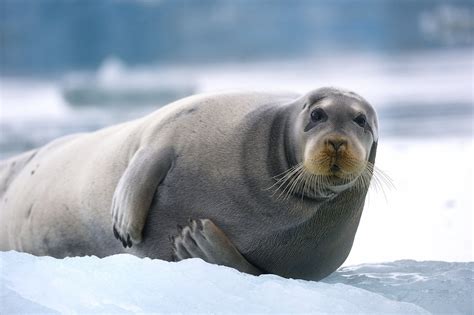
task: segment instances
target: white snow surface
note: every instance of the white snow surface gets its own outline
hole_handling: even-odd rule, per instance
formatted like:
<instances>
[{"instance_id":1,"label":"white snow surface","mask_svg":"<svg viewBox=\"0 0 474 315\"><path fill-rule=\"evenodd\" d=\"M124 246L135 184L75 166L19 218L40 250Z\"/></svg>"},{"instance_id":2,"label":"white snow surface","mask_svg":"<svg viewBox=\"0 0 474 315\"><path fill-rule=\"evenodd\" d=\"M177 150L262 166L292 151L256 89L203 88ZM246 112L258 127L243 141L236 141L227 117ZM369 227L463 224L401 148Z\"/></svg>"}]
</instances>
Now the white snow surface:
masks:
<instances>
[{"instance_id":1,"label":"white snow surface","mask_svg":"<svg viewBox=\"0 0 474 315\"><path fill-rule=\"evenodd\" d=\"M474 156L473 139L468 137L454 137L452 138L428 138L412 139L404 138L380 139L377 152L376 166L385 172L392 179L393 189L384 184L383 192L372 182L352 250L344 265L382 262L405 259L440 261L474 261L473 244L473 173L472 160Z\"/></svg>"},{"instance_id":2,"label":"white snow surface","mask_svg":"<svg viewBox=\"0 0 474 315\"><path fill-rule=\"evenodd\" d=\"M159 260L143 259L128 255L118 255L100 259L96 257L82 257L59 259L48 257L39 257L11 251L0 253L0 314L27 313L60 313L77 314L97 312L106 313L305 313L329 314L338 313L385 314L429 314L426 310L414 304L392 300L377 294L356 287L338 283L331 284L320 282L286 279L273 275L253 276L241 273L230 268L208 264L199 259L192 259L174 263Z\"/></svg>"}]
</instances>

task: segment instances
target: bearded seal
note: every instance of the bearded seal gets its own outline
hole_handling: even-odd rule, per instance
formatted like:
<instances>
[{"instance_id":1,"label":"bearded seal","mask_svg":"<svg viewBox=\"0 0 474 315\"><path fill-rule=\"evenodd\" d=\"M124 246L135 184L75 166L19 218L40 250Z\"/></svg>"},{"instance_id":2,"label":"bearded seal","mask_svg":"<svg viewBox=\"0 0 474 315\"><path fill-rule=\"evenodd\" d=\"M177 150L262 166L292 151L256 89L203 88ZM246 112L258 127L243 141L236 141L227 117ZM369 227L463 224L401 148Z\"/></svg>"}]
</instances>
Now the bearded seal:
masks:
<instances>
[{"instance_id":1,"label":"bearded seal","mask_svg":"<svg viewBox=\"0 0 474 315\"><path fill-rule=\"evenodd\" d=\"M357 230L369 184L373 175L378 137L378 121L373 107L356 93L334 88L320 88L302 96L283 94L248 92L220 93L194 96L172 103L143 118L90 133L75 135L59 139L43 147L5 161L0 165L0 249L25 251L37 255L50 255L56 257L95 255L101 257L121 253L167 260L201 258L211 263L225 265L252 274L271 273L286 277L319 280L336 270L348 256Z\"/></svg>"}]
</instances>

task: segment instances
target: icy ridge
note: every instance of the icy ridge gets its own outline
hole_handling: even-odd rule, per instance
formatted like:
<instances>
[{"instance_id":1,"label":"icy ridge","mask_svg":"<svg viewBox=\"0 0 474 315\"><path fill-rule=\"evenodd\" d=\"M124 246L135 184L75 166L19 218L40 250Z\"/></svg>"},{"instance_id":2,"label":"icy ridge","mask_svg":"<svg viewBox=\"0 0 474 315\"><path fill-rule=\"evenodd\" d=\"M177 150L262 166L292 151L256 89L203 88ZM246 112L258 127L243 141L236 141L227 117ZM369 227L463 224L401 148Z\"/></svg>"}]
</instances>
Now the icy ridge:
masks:
<instances>
[{"instance_id":1,"label":"icy ridge","mask_svg":"<svg viewBox=\"0 0 474 315\"><path fill-rule=\"evenodd\" d=\"M329 314L333 313L396 314L429 314L426 310L416 305L392 300L375 293L341 283L334 284L281 278L275 275L251 276L226 267L211 265L197 259L187 260L177 263L172 263L159 260L142 259L129 255L118 255L100 259L96 257L83 257L60 259L48 257L36 257L28 254L13 252L2 252L0 256L0 313L36 312L43 313L67 313L71 314L89 312L138 313L154 312L163 313L175 312L190 313L274 313L308 313Z\"/></svg>"},{"instance_id":2,"label":"icy ridge","mask_svg":"<svg viewBox=\"0 0 474 315\"><path fill-rule=\"evenodd\" d=\"M342 283L380 294L392 300L412 303L420 306L435 314L474 314L474 262L453 262L429 261L399 260L399 261L377 264L364 264L341 268L323 281L327 283Z\"/></svg>"}]
</instances>

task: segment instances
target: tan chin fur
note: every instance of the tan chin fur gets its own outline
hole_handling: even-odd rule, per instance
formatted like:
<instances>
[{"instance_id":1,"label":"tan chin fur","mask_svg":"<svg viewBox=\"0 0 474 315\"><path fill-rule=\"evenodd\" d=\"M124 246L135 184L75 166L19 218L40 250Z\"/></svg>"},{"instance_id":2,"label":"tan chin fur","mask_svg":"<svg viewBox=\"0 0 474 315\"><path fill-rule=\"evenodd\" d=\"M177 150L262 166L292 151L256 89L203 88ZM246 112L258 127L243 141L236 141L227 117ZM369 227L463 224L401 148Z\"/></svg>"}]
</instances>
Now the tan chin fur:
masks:
<instances>
[{"instance_id":1,"label":"tan chin fur","mask_svg":"<svg viewBox=\"0 0 474 315\"><path fill-rule=\"evenodd\" d=\"M334 149L323 145L316 146L306 152L303 164L307 171L314 175L331 176L335 175L342 178L347 177L351 177L359 175L364 169L366 165L364 159L357 156L358 155L349 148L343 148L336 153ZM340 171L336 173L331 172L331 166L335 163L340 167Z\"/></svg>"}]
</instances>

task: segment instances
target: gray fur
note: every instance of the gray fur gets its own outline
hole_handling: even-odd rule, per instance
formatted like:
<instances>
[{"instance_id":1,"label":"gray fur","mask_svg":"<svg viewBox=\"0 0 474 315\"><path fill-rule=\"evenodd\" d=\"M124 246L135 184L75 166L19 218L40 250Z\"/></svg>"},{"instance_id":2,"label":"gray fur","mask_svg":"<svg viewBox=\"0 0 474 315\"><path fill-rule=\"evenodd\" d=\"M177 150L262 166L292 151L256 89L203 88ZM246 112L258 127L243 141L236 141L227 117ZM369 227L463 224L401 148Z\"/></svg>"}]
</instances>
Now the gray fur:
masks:
<instances>
[{"instance_id":1,"label":"gray fur","mask_svg":"<svg viewBox=\"0 0 474 315\"><path fill-rule=\"evenodd\" d=\"M349 136L359 138L369 160L374 163L377 139L377 122L374 110L357 95L323 89L313 91L301 97L263 93L225 93L195 96L175 102L141 119L53 143L37 150L37 154L12 173L0 168L0 185L7 187L0 201L0 250L15 249L35 254L59 257L79 255L96 255L100 257L120 253L168 260L199 257L211 262L223 264L251 273L274 273L282 276L318 280L337 269L349 254L361 215L367 190L349 186L341 191L331 191L327 195L293 196L284 200L276 198L269 189L275 182L274 177L300 161L304 153L304 144L328 130L345 130ZM329 98L339 109L326 109L335 115L325 127L316 127L305 133L303 124L316 99ZM374 133L361 132L339 113L349 111L348 103L366 112ZM204 219L211 228L200 234L188 219ZM18 156L7 163L24 161L25 157ZM40 164L31 177L31 167ZM179 232L176 225L185 226Z\"/></svg>"},{"instance_id":2,"label":"gray fur","mask_svg":"<svg viewBox=\"0 0 474 315\"><path fill-rule=\"evenodd\" d=\"M176 237L172 237L170 241L173 247L175 260L181 260L191 258L200 258L210 263L218 264L233 267L242 272L258 275L263 272L248 262L223 232L209 219L200 219L198 220L190 220L189 225L183 228L179 228L181 234Z\"/></svg>"}]
</instances>

